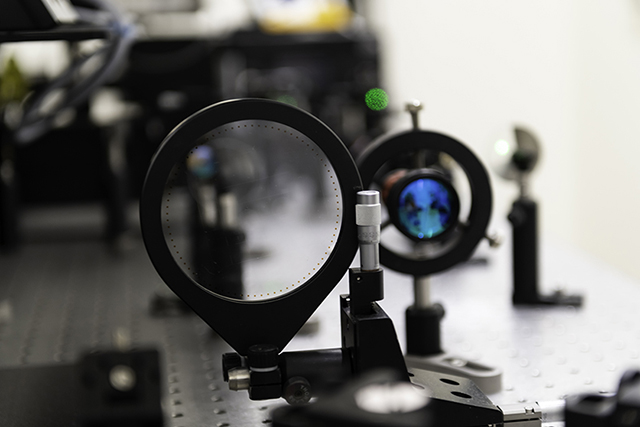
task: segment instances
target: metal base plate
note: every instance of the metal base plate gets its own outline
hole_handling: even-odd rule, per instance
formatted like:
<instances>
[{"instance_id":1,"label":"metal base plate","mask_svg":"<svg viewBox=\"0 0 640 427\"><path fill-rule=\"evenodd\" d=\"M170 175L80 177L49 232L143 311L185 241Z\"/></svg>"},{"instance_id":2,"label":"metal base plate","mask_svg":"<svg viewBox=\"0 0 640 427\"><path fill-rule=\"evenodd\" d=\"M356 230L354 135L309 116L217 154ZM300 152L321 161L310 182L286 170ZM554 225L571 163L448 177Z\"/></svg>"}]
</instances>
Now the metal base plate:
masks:
<instances>
[{"instance_id":1,"label":"metal base plate","mask_svg":"<svg viewBox=\"0 0 640 427\"><path fill-rule=\"evenodd\" d=\"M455 375L470 379L486 394L490 394L499 393L502 389L502 370L496 367L489 366L468 360L464 358L446 353L424 357L408 355L404 357L408 368L412 368Z\"/></svg>"}]
</instances>

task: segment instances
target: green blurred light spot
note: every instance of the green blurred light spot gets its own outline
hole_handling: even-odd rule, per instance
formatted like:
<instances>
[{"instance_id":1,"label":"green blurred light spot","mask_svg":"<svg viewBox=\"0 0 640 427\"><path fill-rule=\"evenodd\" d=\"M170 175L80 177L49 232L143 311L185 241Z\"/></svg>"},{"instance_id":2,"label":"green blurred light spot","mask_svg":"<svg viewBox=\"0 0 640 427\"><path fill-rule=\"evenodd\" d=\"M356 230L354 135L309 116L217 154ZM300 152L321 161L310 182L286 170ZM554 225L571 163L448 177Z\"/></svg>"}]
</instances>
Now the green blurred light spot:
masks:
<instances>
[{"instance_id":1,"label":"green blurred light spot","mask_svg":"<svg viewBox=\"0 0 640 427\"><path fill-rule=\"evenodd\" d=\"M365 96L365 101L367 106L374 111L378 111L382 110L388 106L388 97L387 93L383 90L379 88L373 88L368 91Z\"/></svg>"},{"instance_id":2,"label":"green blurred light spot","mask_svg":"<svg viewBox=\"0 0 640 427\"><path fill-rule=\"evenodd\" d=\"M297 106L298 105L297 101L293 96L289 95L279 95L276 100L280 102L288 104L293 106Z\"/></svg>"},{"instance_id":3,"label":"green blurred light spot","mask_svg":"<svg viewBox=\"0 0 640 427\"><path fill-rule=\"evenodd\" d=\"M502 139L497 141L494 145L494 149L496 153L502 156L506 155L509 153L510 149L509 143L505 140Z\"/></svg>"}]
</instances>

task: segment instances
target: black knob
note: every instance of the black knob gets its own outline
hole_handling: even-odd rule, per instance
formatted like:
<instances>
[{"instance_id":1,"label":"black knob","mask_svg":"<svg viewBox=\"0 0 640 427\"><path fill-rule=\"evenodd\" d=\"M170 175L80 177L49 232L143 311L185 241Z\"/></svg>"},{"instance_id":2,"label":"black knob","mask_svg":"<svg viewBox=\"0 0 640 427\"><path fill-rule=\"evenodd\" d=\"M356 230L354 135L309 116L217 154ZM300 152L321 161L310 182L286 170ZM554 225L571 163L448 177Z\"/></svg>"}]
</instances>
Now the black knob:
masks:
<instances>
[{"instance_id":1,"label":"black knob","mask_svg":"<svg viewBox=\"0 0 640 427\"><path fill-rule=\"evenodd\" d=\"M223 373L223 377L224 381L228 381L228 371L234 368L242 367L242 358L239 354L235 353L226 353L222 355Z\"/></svg>"},{"instance_id":2,"label":"black knob","mask_svg":"<svg viewBox=\"0 0 640 427\"><path fill-rule=\"evenodd\" d=\"M312 393L310 383L305 378L297 376L289 379L283 387L283 396L289 405L299 405L308 403L310 401Z\"/></svg>"},{"instance_id":3,"label":"black knob","mask_svg":"<svg viewBox=\"0 0 640 427\"><path fill-rule=\"evenodd\" d=\"M277 346L268 344L260 344L249 347L247 356L248 362L250 368L271 368L278 365L278 358L279 350Z\"/></svg>"}]
</instances>

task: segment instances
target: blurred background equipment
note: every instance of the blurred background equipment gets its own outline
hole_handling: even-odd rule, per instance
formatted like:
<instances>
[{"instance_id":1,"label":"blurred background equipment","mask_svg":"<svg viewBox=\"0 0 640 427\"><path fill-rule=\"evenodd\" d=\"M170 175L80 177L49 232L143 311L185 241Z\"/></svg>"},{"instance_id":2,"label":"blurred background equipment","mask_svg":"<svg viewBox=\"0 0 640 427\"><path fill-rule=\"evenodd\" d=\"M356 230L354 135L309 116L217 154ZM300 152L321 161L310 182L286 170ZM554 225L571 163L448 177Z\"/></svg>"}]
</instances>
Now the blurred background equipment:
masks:
<instances>
[{"instance_id":1,"label":"blurred background equipment","mask_svg":"<svg viewBox=\"0 0 640 427\"><path fill-rule=\"evenodd\" d=\"M17 31L24 32L29 32L53 30L59 29L58 27L77 23L79 19L79 15L68 0L26 0L22 1L18 0L7 0L3 5L3 13L0 19L0 31L4 33ZM28 37L24 33L22 37ZM6 37L8 34L2 34Z\"/></svg>"},{"instance_id":2,"label":"blurred background equipment","mask_svg":"<svg viewBox=\"0 0 640 427\"><path fill-rule=\"evenodd\" d=\"M5 248L16 247L21 240L42 240L44 235L58 239L65 235L103 237L118 244L132 228L130 204L138 199L150 159L165 134L191 113L222 99L238 97L260 97L297 105L320 117L350 145L361 147L383 131L384 112L367 107L365 93L379 84L378 44L375 38L346 2L293 2L279 5L288 10L287 15L301 14L295 28L276 30L270 23L280 2L255 2L239 7L250 18L243 22L223 18L231 7L208 1L115 2L115 6L97 0L93 3L77 1L67 5L78 17L72 26L64 25L36 33L0 31L0 40L72 40L59 60L70 65L52 78L30 73L23 47L13 44L3 50L16 56L6 64L5 87L18 76L24 83L16 85L15 101L3 108L8 133L4 139L5 179L1 240ZM95 38L98 31L104 41L79 42L84 38ZM84 218L67 221L76 211ZM22 211L30 215L21 221L16 220ZM95 209L95 201L103 201L104 208ZM106 227L99 224L106 216Z\"/></svg>"},{"instance_id":3,"label":"blurred background equipment","mask_svg":"<svg viewBox=\"0 0 640 427\"><path fill-rule=\"evenodd\" d=\"M541 149L537 139L530 131L518 126L511 128L511 133L498 140L493 144L492 161L496 173L503 178L517 182L519 189L519 196L513 203L508 219L512 227L512 263L513 285L513 303L517 305L544 305L563 304L577 306L582 305L582 297L578 295L566 295L562 290L549 295L540 295L538 288L538 204L530 194L530 175L539 161Z\"/></svg>"},{"instance_id":4,"label":"blurred background equipment","mask_svg":"<svg viewBox=\"0 0 640 427\"><path fill-rule=\"evenodd\" d=\"M17 420L24 426L49 425L55 426L74 425L82 427L96 427L137 426L160 427L164 425L164 417L161 405L161 361L159 352L155 349L121 351L116 349L109 349L85 354L75 363L6 368L0 369L0 389L1 403L0 420L5 425L15 425Z\"/></svg>"},{"instance_id":5,"label":"blurred background equipment","mask_svg":"<svg viewBox=\"0 0 640 427\"><path fill-rule=\"evenodd\" d=\"M0 26L0 42L17 42L65 40L68 44L69 66L50 80L29 77L23 71L18 60L11 56L0 77L2 122L0 126L0 162L4 171L0 188L0 246L6 250L17 247L21 239L19 218L23 204L62 203L98 197L105 202L107 217L106 237L114 240L126 230L126 179L121 146L116 129L100 129L89 121L88 112L89 97L122 67L134 34L133 28L110 3L100 0L77 0L74 5L66 1L56 2L30 0L23 3L11 3L6 16L16 24ZM44 138L38 145L33 143Z\"/></svg>"},{"instance_id":6,"label":"blurred background equipment","mask_svg":"<svg viewBox=\"0 0 640 427\"><path fill-rule=\"evenodd\" d=\"M564 412L565 427L584 426L595 427L613 426L618 427L640 425L638 414L640 407L640 370L628 370L622 375L616 392L603 395L585 394L570 396L567 400Z\"/></svg>"},{"instance_id":7,"label":"blurred background equipment","mask_svg":"<svg viewBox=\"0 0 640 427\"><path fill-rule=\"evenodd\" d=\"M267 34L254 30L239 32L229 38L219 60L221 98L225 99L239 97L256 97L274 99L300 107L317 116L330 127L350 146L360 138L374 138L382 132L384 112L372 110L364 103L366 92L380 86L378 48L376 38L368 31L352 29L342 32L291 34Z\"/></svg>"},{"instance_id":8,"label":"blurred background equipment","mask_svg":"<svg viewBox=\"0 0 640 427\"><path fill-rule=\"evenodd\" d=\"M123 63L134 34L133 29L109 2L101 0L76 0L76 11L83 22L105 30L104 43L98 43L98 48L88 54L76 46L76 56L67 70L58 77L33 94L22 107L21 118L12 130L17 144L24 144L32 142L53 128L55 120L61 113L85 103L95 90L105 83ZM77 36L82 39L94 38L91 33L81 34ZM58 36L59 39L74 39L63 34ZM29 41L25 36L24 41Z\"/></svg>"}]
</instances>

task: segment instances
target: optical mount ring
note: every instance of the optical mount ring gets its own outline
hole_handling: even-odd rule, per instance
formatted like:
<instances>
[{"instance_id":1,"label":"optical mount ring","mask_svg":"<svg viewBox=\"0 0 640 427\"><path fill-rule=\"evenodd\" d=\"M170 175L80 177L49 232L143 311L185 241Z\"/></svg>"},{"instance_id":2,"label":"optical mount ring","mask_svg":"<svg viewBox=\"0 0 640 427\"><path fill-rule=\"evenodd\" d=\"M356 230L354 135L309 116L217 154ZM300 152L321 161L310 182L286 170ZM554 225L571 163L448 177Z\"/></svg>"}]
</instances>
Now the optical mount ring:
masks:
<instances>
[{"instance_id":1,"label":"optical mount ring","mask_svg":"<svg viewBox=\"0 0 640 427\"><path fill-rule=\"evenodd\" d=\"M417 276L427 276L447 269L469 258L485 234L491 216L492 204L492 193L488 173L476 155L467 147L452 137L436 132L417 130L413 130L396 134L383 136L374 141L362 154L357 161L364 188L369 188L377 172L386 162L401 154L423 150L445 153L452 157L460 166L468 179L471 190L472 203L467 221L461 228L461 235L456 244L444 253L431 259L403 256L386 247L382 241L380 245L380 260L383 265L396 271Z\"/></svg>"}]
</instances>

